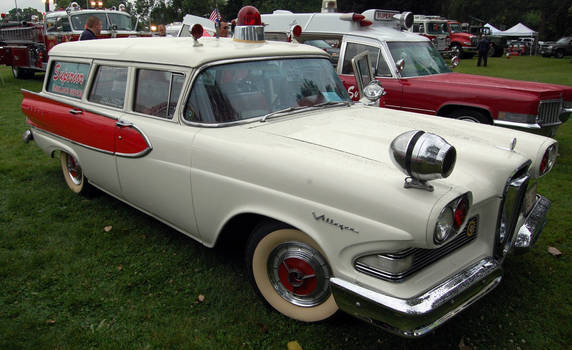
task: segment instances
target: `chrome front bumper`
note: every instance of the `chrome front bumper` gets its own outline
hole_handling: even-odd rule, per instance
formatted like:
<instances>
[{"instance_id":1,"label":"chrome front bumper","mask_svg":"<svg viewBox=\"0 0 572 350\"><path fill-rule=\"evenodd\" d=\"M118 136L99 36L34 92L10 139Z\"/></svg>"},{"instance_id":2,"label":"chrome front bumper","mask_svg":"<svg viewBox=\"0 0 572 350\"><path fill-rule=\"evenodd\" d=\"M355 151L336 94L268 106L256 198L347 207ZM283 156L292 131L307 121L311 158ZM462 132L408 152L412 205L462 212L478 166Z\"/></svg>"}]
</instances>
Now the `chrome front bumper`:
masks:
<instances>
[{"instance_id":1,"label":"chrome front bumper","mask_svg":"<svg viewBox=\"0 0 572 350\"><path fill-rule=\"evenodd\" d=\"M425 292L415 297L404 299L387 295L367 288L358 284L334 277L330 279L333 295L339 308L356 317L393 333L406 337L418 337L427 334L487 294L499 284L502 278L502 270L501 263L492 257L487 257L475 263ZM546 215L550 205L550 201L544 197L538 195L536 202L516 236L513 247L522 248L530 247L536 240L540 234L546 221Z\"/></svg>"}]
</instances>

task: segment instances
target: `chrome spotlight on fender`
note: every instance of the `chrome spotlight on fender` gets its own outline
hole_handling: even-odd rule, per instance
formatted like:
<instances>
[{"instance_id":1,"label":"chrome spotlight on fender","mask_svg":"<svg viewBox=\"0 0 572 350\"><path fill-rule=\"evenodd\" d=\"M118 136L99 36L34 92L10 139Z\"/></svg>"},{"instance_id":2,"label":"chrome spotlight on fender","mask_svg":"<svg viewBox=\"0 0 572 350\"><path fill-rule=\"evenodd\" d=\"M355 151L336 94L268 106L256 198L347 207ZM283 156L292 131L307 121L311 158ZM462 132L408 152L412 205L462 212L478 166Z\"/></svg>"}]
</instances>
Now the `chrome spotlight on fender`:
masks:
<instances>
[{"instance_id":1,"label":"chrome spotlight on fender","mask_svg":"<svg viewBox=\"0 0 572 350\"><path fill-rule=\"evenodd\" d=\"M427 181L447 177L452 173L456 160L456 152L455 148L442 138L437 135L418 130L413 130L401 134L394 139L390 146L390 156L395 165L409 176L405 179L404 188L417 188L429 191L433 191L433 186L427 184Z\"/></svg>"}]
</instances>

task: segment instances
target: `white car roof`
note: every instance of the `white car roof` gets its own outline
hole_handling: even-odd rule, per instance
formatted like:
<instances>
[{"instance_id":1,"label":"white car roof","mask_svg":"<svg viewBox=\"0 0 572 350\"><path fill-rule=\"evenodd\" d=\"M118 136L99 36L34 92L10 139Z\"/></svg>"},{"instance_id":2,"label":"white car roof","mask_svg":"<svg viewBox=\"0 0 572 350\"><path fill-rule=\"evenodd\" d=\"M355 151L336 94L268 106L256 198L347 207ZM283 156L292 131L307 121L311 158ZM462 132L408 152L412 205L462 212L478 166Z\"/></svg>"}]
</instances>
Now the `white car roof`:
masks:
<instances>
[{"instance_id":1,"label":"white car roof","mask_svg":"<svg viewBox=\"0 0 572 350\"><path fill-rule=\"evenodd\" d=\"M401 41L414 42L429 41L424 37L407 31L397 30L393 25L372 21L374 23L369 26L361 26L356 22L340 19L341 13L293 13L286 11L276 11L272 14L265 14L261 15L262 22L265 22L265 32L275 32L288 33L293 25L300 25L302 28L302 33L331 35L331 34L360 36L385 41ZM368 10L363 13L368 20L372 15L374 10Z\"/></svg>"},{"instance_id":2,"label":"white car roof","mask_svg":"<svg viewBox=\"0 0 572 350\"><path fill-rule=\"evenodd\" d=\"M150 38L128 38L106 39L70 42L57 45L50 50L50 57L68 57L125 61L176 65L190 67L197 67L210 62L229 59L286 56L296 56L305 55L322 56L328 59L328 54L317 48L307 45L274 41L252 42L237 41L230 38L219 38L205 37L198 39L202 46L194 46L194 39L190 37L152 37Z\"/></svg>"}]
</instances>

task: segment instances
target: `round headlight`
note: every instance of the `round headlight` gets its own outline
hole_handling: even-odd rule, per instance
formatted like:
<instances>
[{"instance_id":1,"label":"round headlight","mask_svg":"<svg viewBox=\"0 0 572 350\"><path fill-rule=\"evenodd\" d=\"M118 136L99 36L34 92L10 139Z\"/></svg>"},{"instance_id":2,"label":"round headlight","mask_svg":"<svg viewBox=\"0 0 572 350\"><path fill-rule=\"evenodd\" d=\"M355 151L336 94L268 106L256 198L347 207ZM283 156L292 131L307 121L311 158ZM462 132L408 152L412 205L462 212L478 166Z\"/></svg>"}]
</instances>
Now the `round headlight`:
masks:
<instances>
[{"instance_id":1,"label":"round headlight","mask_svg":"<svg viewBox=\"0 0 572 350\"><path fill-rule=\"evenodd\" d=\"M441 212L438 218L435 229L434 236L434 242L437 244L441 244L449 238L451 234L455 232L453 225L454 225L454 216L453 211L450 207L445 207Z\"/></svg>"}]
</instances>

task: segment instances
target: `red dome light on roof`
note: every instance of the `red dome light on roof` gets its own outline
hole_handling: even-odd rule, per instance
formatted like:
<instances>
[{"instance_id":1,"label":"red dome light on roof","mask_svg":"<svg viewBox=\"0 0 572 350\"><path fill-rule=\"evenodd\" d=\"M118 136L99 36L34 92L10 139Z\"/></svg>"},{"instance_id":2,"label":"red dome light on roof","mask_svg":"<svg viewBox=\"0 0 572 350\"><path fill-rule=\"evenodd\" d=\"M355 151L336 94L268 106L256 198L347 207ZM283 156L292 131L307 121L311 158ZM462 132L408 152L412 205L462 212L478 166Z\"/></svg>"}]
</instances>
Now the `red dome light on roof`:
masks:
<instances>
[{"instance_id":1,"label":"red dome light on roof","mask_svg":"<svg viewBox=\"0 0 572 350\"><path fill-rule=\"evenodd\" d=\"M237 25L241 26L262 25L261 18L259 11L255 7L251 6L245 6L239 11Z\"/></svg>"}]
</instances>

